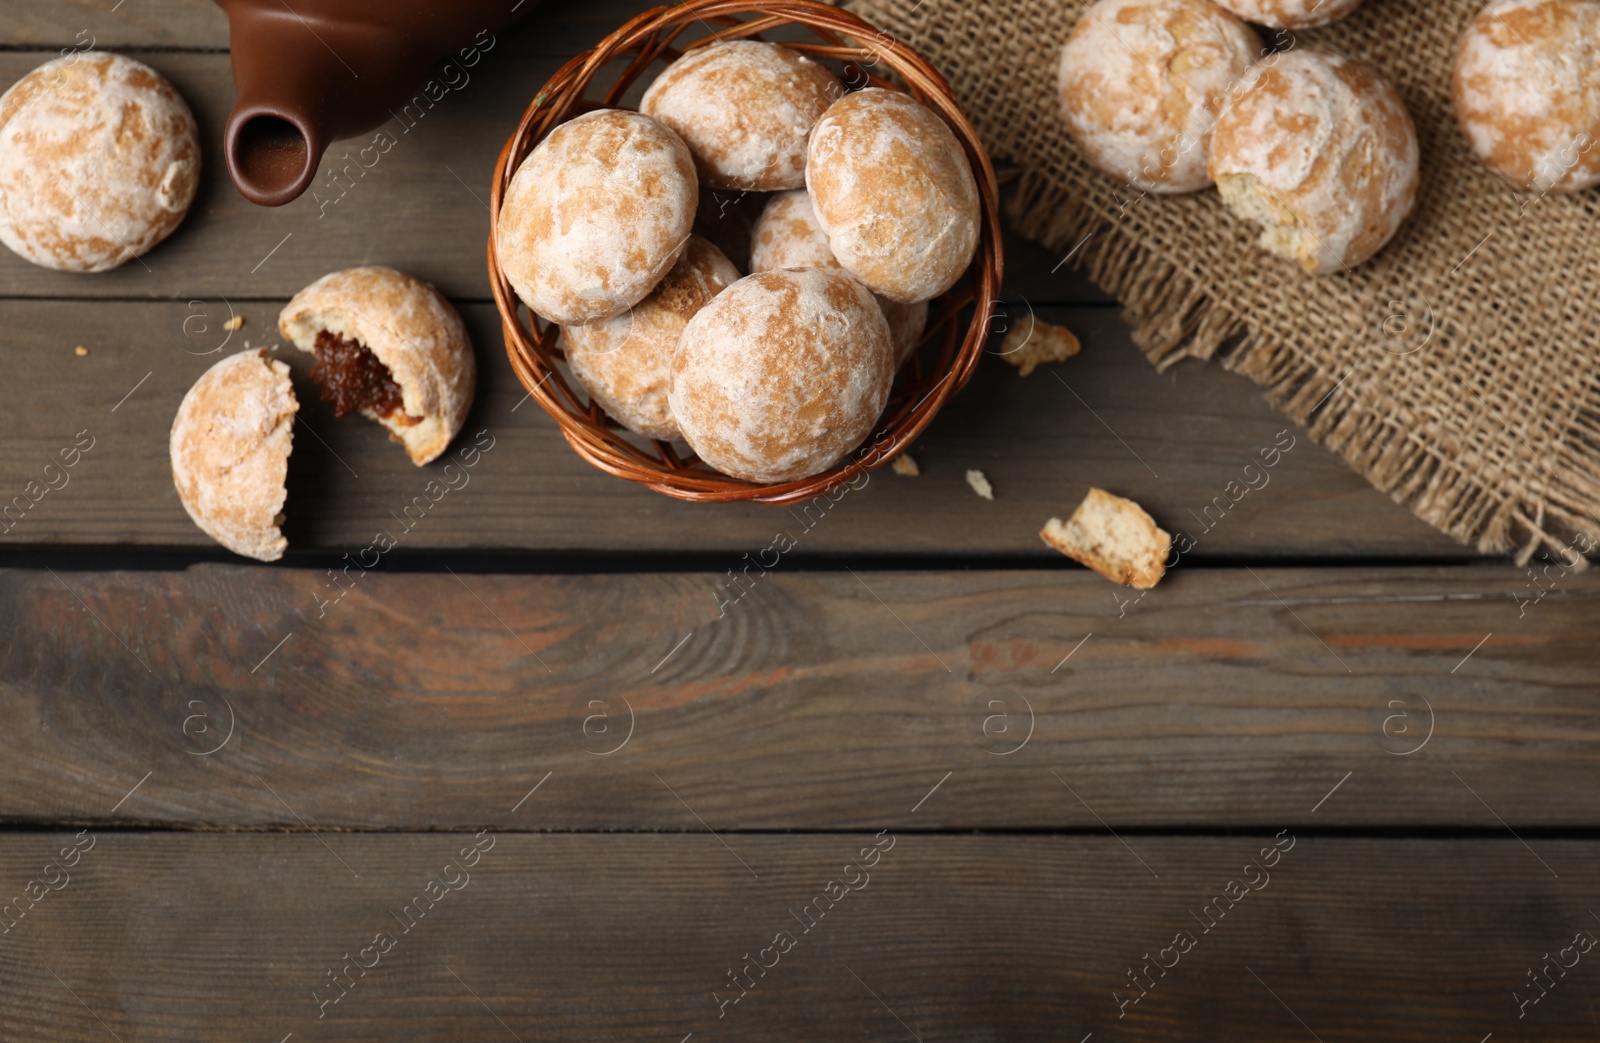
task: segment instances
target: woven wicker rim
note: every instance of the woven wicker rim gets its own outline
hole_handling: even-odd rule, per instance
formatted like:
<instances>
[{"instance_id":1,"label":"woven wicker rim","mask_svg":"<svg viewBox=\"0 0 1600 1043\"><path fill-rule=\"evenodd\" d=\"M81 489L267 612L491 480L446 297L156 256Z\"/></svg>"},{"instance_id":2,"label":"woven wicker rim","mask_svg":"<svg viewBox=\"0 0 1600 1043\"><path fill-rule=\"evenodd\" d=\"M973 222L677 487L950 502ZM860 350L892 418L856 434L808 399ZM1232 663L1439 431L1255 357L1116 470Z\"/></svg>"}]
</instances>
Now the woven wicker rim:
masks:
<instances>
[{"instance_id":1,"label":"woven wicker rim","mask_svg":"<svg viewBox=\"0 0 1600 1043\"><path fill-rule=\"evenodd\" d=\"M782 504L811 499L893 459L920 435L947 400L968 382L982 353L1003 272L996 179L992 164L944 78L921 56L852 13L812 0L774 0L762 3L734 0L690 0L636 16L592 49L573 58L552 77L529 106L500 153L491 194L487 266L511 365L530 396L556 420L571 448L597 468L680 499L703 502L752 501ZM752 38L792 24L809 28L817 42L783 42L815 58L845 63L846 85L904 90L946 120L968 156L980 193L980 239L976 259L960 283L932 303L922 346L901 371L882 417L862 445L828 470L800 481L763 485L728 476L658 440L640 446L581 391L569 384L559 368L558 327L551 323L543 329L513 291L499 263L497 232L503 195L521 162L550 131L584 109L613 106L651 65L717 40ZM596 103L585 96L600 70L620 59L628 61L617 80ZM673 46L683 31L721 27L681 50ZM903 87L878 74L885 68L903 81ZM926 365L929 343L938 344L935 360ZM977 304L963 329L962 311Z\"/></svg>"}]
</instances>

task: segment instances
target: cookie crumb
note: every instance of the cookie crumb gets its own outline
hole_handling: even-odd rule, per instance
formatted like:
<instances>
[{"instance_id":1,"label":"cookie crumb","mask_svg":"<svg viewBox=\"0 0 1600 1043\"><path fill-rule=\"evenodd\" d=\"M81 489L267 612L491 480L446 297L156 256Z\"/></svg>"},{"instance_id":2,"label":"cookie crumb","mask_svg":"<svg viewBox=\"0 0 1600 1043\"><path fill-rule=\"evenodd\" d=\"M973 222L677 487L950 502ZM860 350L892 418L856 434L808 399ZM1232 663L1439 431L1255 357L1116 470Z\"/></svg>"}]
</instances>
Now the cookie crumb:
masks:
<instances>
[{"instance_id":1,"label":"cookie crumb","mask_svg":"<svg viewBox=\"0 0 1600 1043\"><path fill-rule=\"evenodd\" d=\"M903 453L894 459L891 466L893 471L897 474L908 477L916 477L920 475L920 468L914 459L907 453Z\"/></svg>"},{"instance_id":2,"label":"cookie crumb","mask_svg":"<svg viewBox=\"0 0 1600 1043\"><path fill-rule=\"evenodd\" d=\"M241 328L244 323L244 317L239 315L235 315L222 325L224 329L230 331L235 331Z\"/></svg>"},{"instance_id":3,"label":"cookie crumb","mask_svg":"<svg viewBox=\"0 0 1600 1043\"><path fill-rule=\"evenodd\" d=\"M1069 359L1079 353L1081 346L1077 336L1064 327L1039 320L1035 317L1031 322L1014 327L1006 333L999 352L1005 361L1019 368L1020 376L1027 377L1041 364Z\"/></svg>"},{"instance_id":4,"label":"cookie crumb","mask_svg":"<svg viewBox=\"0 0 1600 1043\"><path fill-rule=\"evenodd\" d=\"M85 346L80 344L74 347L75 356L82 357L89 355L89 349Z\"/></svg>"},{"instance_id":5,"label":"cookie crumb","mask_svg":"<svg viewBox=\"0 0 1600 1043\"><path fill-rule=\"evenodd\" d=\"M969 469L965 475L967 483L977 495L987 501L993 501L994 497L992 485L981 470Z\"/></svg>"},{"instance_id":6,"label":"cookie crumb","mask_svg":"<svg viewBox=\"0 0 1600 1043\"><path fill-rule=\"evenodd\" d=\"M1069 520L1064 523L1058 518L1050 518L1040 536L1049 546L1117 583L1145 590L1154 587L1164 575L1172 540L1137 503L1092 487Z\"/></svg>"}]
</instances>

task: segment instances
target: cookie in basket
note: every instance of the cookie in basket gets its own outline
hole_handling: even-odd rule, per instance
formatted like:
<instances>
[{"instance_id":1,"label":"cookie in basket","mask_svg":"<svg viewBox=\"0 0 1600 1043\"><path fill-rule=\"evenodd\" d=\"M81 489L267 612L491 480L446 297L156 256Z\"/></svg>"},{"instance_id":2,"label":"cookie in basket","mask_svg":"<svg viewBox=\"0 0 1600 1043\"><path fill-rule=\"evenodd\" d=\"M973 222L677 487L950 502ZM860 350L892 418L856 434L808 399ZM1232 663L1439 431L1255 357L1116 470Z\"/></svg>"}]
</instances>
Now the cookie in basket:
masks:
<instances>
[{"instance_id":1,"label":"cookie in basket","mask_svg":"<svg viewBox=\"0 0 1600 1043\"><path fill-rule=\"evenodd\" d=\"M800 480L830 468L865 439L886 405L894 372L889 326L867 288L841 271L813 268L761 272L736 282L695 315L684 329L672 367L669 406L684 436L700 458L723 473L752 482L775 483Z\"/></svg>"},{"instance_id":2,"label":"cookie in basket","mask_svg":"<svg viewBox=\"0 0 1600 1043\"><path fill-rule=\"evenodd\" d=\"M631 111L601 108L556 127L520 165L505 192L498 219L497 242L502 271L520 299L539 315L562 325L578 325L613 318L642 301L676 262L692 229L699 200L698 183L689 149L675 132L647 116Z\"/></svg>"},{"instance_id":3,"label":"cookie in basket","mask_svg":"<svg viewBox=\"0 0 1600 1043\"><path fill-rule=\"evenodd\" d=\"M668 403L671 364L685 326L705 305L740 278L740 272L716 246L699 236L691 236L682 257L650 295L625 314L596 324L562 327L566 359L575 378L603 409L626 428L654 439L666 441L682 437Z\"/></svg>"},{"instance_id":4,"label":"cookie in basket","mask_svg":"<svg viewBox=\"0 0 1600 1043\"><path fill-rule=\"evenodd\" d=\"M805 179L817 217L841 266L876 294L904 304L929 300L949 290L968 268L977 248L980 224L980 201L972 169L955 135L936 113L904 93L873 87L844 96L827 110L812 132Z\"/></svg>"},{"instance_id":5,"label":"cookie in basket","mask_svg":"<svg viewBox=\"0 0 1600 1043\"><path fill-rule=\"evenodd\" d=\"M798 189L772 196L757 222L752 239L750 269L755 272L786 268L843 268L829 247L827 236L817 219L808 190ZM929 312L928 301L904 304L874 294L875 298L889 325L894 346L896 365L902 365L912 355L922 338Z\"/></svg>"},{"instance_id":6,"label":"cookie in basket","mask_svg":"<svg viewBox=\"0 0 1600 1043\"><path fill-rule=\"evenodd\" d=\"M812 129L825 110L845 92L843 86L828 69L791 48L755 40L721 41L691 50L661 73L644 94L639 110L676 131L689 147L703 182L713 188L764 192L797 188L804 184L807 142Z\"/></svg>"}]
</instances>

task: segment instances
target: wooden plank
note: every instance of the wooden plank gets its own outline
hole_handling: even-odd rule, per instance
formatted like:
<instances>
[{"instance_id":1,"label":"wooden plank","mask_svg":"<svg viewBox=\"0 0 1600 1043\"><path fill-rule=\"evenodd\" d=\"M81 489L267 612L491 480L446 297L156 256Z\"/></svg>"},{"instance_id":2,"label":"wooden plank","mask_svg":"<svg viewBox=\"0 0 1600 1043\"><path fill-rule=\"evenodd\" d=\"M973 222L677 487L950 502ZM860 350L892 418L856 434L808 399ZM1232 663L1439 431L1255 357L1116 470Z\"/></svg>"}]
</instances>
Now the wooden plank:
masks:
<instances>
[{"instance_id":1,"label":"wooden plank","mask_svg":"<svg viewBox=\"0 0 1600 1043\"><path fill-rule=\"evenodd\" d=\"M1005 306L999 313L1026 313L1029 307L1047 307L1061 305L1116 304L1115 298L1103 292L1070 264L1070 257L1049 252L1041 244L1025 238L1008 226L1002 230L1006 269L1002 298Z\"/></svg>"},{"instance_id":2,"label":"wooden plank","mask_svg":"<svg viewBox=\"0 0 1600 1043\"><path fill-rule=\"evenodd\" d=\"M141 0L119 3L114 0L76 0L70 3L39 3L35 0L0 0L0 32L6 45L52 51L90 46L103 50L150 48L226 49L228 45L227 20L212 0Z\"/></svg>"},{"instance_id":3,"label":"wooden plank","mask_svg":"<svg viewBox=\"0 0 1600 1043\"><path fill-rule=\"evenodd\" d=\"M358 1040L733 1039L994 1040L1283 1041L1538 1039L1542 1043L1593 1041L1593 895L1600 882L1600 844L1539 840L1534 854L1512 841L1343 839L1268 833L1221 838L955 837L898 833L737 837L474 834L274 836L113 833L83 835L76 867L0 942L0 1019L9 1040ZM0 877L10 889L26 887L75 834L9 834L0 840ZM1542 997L1527 977L1552 961ZM1150 962L1142 994L1128 982ZM531 800L522 813L536 825L542 809ZM429 910L424 889L443 896Z\"/></svg>"},{"instance_id":4,"label":"wooden plank","mask_svg":"<svg viewBox=\"0 0 1600 1043\"><path fill-rule=\"evenodd\" d=\"M914 450L924 475L912 480L882 470L802 541L798 555L881 553L1001 554L1053 558L1036 535L1047 518L1069 512L1092 483L1138 498L1168 529L1197 528L1202 512L1251 474L1268 484L1241 497L1195 548L1196 555L1463 554L1463 550L1375 491L1336 458L1287 426L1251 383L1211 367L1191 366L1160 376L1145 362L1110 309L1040 312L1079 330L1087 344L1079 358L1023 378L997 358L984 360L972 384L949 405ZM22 395L0 417L0 503L20 494L81 430L97 441L65 486L0 535L0 544L216 548L183 513L171 485L166 435L185 390L223 351L276 342L276 315L282 303L216 297L104 304L94 308L61 301L0 301L0 338ZM600 473L576 457L512 376L493 308L472 304L463 310L478 348L480 397L466 431L487 430L495 445L474 471L472 485L409 534L399 553L450 549L728 554L728 565L766 545L801 513L766 505L688 505ZM352 418L336 421L307 376L309 356L288 348L277 353L295 365L302 408L291 460L287 531L292 552L363 547L444 465L419 471L374 425ZM963 479L968 468L983 468L998 490L993 504L975 497ZM1296 440L1272 469L1260 470L1261 453ZM231 312L246 321L232 336L221 328Z\"/></svg>"},{"instance_id":5,"label":"wooden plank","mask_svg":"<svg viewBox=\"0 0 1600 1043\"><path fill-rule=\"evenodd\" d=\"M1539 601L1527 576L1509 567L1302 570L1177 568L1157 590L1132 606L1106 581L1077 569L962 573L796 572L782 561L738 598L726 575L585 575L397 574L206 566L175 572L0 572L0 625L11 638L0 664L0 820L398 828L514 827L513 801L540 784L541 824L560 829L689 828L696 818L719 829L1269 826L1592 827L1600 823L1600 712L1594 700L1600 577L1551 575ZM143 777L137 798L109 808Z\"/></svg>"},{"instance_id":6,"label":"wooden plank","mask_svg":"<svg viewBox=\"0 0 1600 1043\"><path fill-rule=\"evenodd\" d=\"M200 190L189 217L173 236L150 253L111 272L85 276L40 269L0 249L0 296L61 298L286 298L327 271L368 263L387 263L432 281L454 298L490 300L484 257L488 223L486 202L498 153L528 103L567 56L527 56L495 46L431 108L422 103L378 130L333 146L310 191L282 208L260 208L245 202L228 180L221 150L222 130L235 97L226 54L147 53L138 55L169 77L193 107L201 130L204 155ZM1108 299L1076 272L1028 274L1030 260L1049 256L1013 237L1013 249L1022 251L1017 288L1009 299L1046 303L1097 303ZM0 83L10 83L50 55L33 52L0 52Z\"/></svg>"},{"instance_id":7,"label":"wooden plank","mask_svg":"<svg viewBox=\"0 0 1600 1043\"><path fill-rule=\"evenodd\" d=\"M176 49L195 50L227 50L229 43L227 20L212 0L74 0L70 3L40 3L35 0L0 0L0 36L7 45L53 51L91 45L102 50ZM594 44L635 15L655 5L639 0L590 0L584 3L526 0L531 12L520 23L499 35L509 49L521 54L567 57Z\"/></svg>"}]
</instances>

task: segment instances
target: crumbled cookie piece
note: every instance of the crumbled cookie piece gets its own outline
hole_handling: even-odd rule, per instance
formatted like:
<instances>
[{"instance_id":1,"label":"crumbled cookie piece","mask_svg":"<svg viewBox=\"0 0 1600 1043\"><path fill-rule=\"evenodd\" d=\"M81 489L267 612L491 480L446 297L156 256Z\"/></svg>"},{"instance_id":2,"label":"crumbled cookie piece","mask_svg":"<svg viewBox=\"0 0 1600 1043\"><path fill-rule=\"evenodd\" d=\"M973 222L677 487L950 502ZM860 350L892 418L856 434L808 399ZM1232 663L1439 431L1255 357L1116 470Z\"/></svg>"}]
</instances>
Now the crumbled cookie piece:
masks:
<instances>
[{"instance_id":1,"label":"crumbled cookie piece","mask_svg":"<svg viewBox=\"0 0 1600 1043\"><path fill-rule=\"evenodd\" d=\"M994 501L993 487L981 470L971 469L966 471L966 482L978 496L988 501Z\"/></svg>"},{"instance_id":2,"label":"crumbled cookie piece","mask_svg":"<svg viewBox=\"0 0 1600 1043\"><path fill-rule=\"evenodd\" d=\"M1046 322L1033 317L1030 322L1020 323L1009 330L1003 340L1000 354L1005 361L1019 368L1020 376L1027 377L1041 364L1069 359L1079 353L1081 345L1077 336L1064 327Z\"/></svg>"},{"instance_id":3,"label":"crumbled cookie piece","mask_svg":"<svg viewBox=\"0 0 1600 1043\"><path fill-rule=\"evenodd\" d=\"M84 357L89 354L89 350L86 346L79 344L74 349L75 355L79 357Z\"/></svg>"},{"instance_id":4,"label":"crumbled cookie piece","mask_svg":"<svg viewBox=\"0 0 1600 1043\"><path fill-rule=\"evenodd\" d=\"M894 459L891 466L893 471L897 474L908 477L916 477L920 475L920 468L914 459L907 453L902 453Z\"/></svg>"},{"instance_id":5,"label":"crumbled cookie piece","mask_svg":"<svg viewBox=\"0 0 1600 1043\"><path fill-rule=\"evenodd\" d=\"M1099 488L1092 488L1066 524L1052 517L1040 534L1046 544L1113 581L1144 590L1154 587L1164 577L1166 559L1171 547L1171 539L1136 502L1107 493Z\"/></svg>"},{"instance_id":6,"label":"crumbled cookie piece","mask_svg":"<svg viewBox=\"0 0 1600 1043\"><path fill-rule=\"evenodd\" d=\"M235 331L241 328L244 323L244 316L235 315L222 325L224 329L230 331Z\"/></svg>"}]
</instances>

